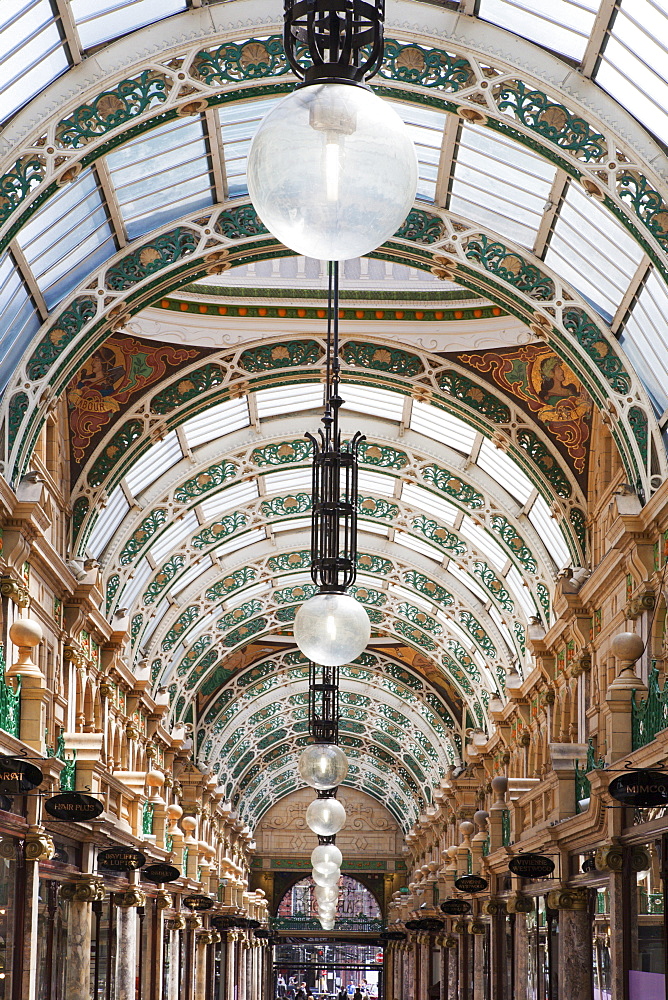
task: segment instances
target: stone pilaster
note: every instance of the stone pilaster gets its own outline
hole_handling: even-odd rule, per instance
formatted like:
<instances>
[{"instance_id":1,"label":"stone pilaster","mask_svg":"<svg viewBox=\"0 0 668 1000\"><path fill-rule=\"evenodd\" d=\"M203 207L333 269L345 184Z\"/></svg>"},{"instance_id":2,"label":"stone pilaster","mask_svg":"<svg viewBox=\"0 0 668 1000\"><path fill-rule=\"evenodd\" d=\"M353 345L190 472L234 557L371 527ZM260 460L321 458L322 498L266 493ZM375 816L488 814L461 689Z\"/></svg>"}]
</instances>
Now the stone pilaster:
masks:
<instances>
[{"instance_id":1,"label":"stone pilaster","mask_svg":"<svg viewBox=\"0 0 668 1000\"><path fill-rule=\"evenodd\" d=\"M592 993L592 934L588 910L588 890L584 889L558 891L548 895L548 906L559 902L559 943L558 972L560 993L571 1000L590 1000Z\"/></svg>"},{"instance_id":2,"label":"stone pilaster","mask_svg":"<svg viewBox=\"0 0 668 1000\"><path fill-rule=\"evenodd\" d=\"M90 963L92 902L105 898L104 882L95 876L88 875L80 878L75 882L63 884L60 890L60 896L68 903L67 926L67 950L65 962L65 994L68 1000L90 1000Z\"/></svg>"},{"instance_id":3,"label":"stone pilaster","mask_svg":"<svg viewBox=\"0 0 668 1000\"><path fill-rule=\"evenodd\" d=\"M194 1000L207 1000L207 947L214 941L211 932L207 930L200 930L196 936L195 959L195 985Z\"/></svg>"},{"instance_id":4,"label":"stone pilaster","mask_svg":"<svg viewBox=\"0 0 668 1000\"><path fill-rule=\"evenodd\" d=\"M116 986L115 995L115 1000L135 1000L136 992L137 960L137 907L145 904L145 897L142 891L134 887L126 892L119 894L117 912Z\"/></svg>"}]
</instances>

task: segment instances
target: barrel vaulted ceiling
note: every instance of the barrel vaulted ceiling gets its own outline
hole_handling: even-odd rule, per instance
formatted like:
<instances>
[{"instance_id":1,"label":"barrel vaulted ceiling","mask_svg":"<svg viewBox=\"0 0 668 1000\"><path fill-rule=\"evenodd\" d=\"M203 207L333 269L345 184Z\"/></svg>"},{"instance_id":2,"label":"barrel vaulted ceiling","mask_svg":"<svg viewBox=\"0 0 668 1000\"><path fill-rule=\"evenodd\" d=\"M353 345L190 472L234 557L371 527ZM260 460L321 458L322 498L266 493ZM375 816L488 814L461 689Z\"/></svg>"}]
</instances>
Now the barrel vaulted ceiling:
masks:
<instances>
[{"instance_id":1,"label":"barrel vaulted ceiling","mask_svg":"<svg viewBox=\"0 0 668 1000\"><path fill-rule=\"evenodd\" d=\"M342 741L351 760L350 782L382 799L406 827L428 806L446 767L458 760L468 730L490 731L490 714L531 669L530 629L548 629L556 575L587 563L587 489L593 422L607 423L631 486L644 502L665 476L668 235L665 87L656 56L668 21L661 3L464 1L459 4L392 3L389 7L385 62L373 86L411 125L421 174L415 206L396 236L367 259L345 264L341 304L344 434L366 433L361 455L357 597L367 607L374 629L368 651L343 670ZM230 801L251 824L296 785L296 758L307 737L307 666L292 643L292 623L300 602L309 597L310 456L303 432L316 429L321 409L325 304L320 264L292 256L265 231L248 201L244 165L252 134L269 107L293 86L278 34L280 11L262 0L159 4L147 2L92 4L85 0L16 0L0 13L0 93L7 118L0 134L0 371L5 394L2 432L6 475L15 485L26 472L43 423L64 398L70 423L71 557L100 562L108 618L129 631L128 655L137 673L170 693L170 724L192 728L197 759L217 773Z\"/></svg>"}]
</instances>

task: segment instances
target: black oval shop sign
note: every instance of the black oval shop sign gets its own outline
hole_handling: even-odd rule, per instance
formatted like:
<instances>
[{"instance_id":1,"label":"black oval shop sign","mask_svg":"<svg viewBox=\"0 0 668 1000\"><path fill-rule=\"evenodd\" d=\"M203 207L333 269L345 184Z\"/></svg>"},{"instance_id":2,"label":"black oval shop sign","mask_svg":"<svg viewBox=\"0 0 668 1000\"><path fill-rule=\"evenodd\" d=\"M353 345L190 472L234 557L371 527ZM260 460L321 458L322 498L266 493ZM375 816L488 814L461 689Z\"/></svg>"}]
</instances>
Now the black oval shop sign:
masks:
<instances>
[{"instance_id":1,"label":"black oval shop sign","mask_svg":"<svg viewBox=\"0 0 668 1000\"><path fill-rule=\"evenodd\" d=\"M443 913L450 916L463 915L469 913L471 908L471 904L464 900L454 898L452 899L447 899L440 904L440 908Z\"/></svg>"},{"instance_id":2,"label":"black oval shop sign","mask_svg":"<svg viewBox=\"0 0 668 1000\"><path fill-rule=\"evenodd\" d=\"M51 797L45 801L44 806L47 813L57 819L78 822L95 819L104 811L104 803L92 796L77 792L65 792Z\"/></svg>"},{"instance_id":3,"label":"black oval shop sign","mask_svg":"<svg viewBox=\"0 0 668 1000\"><path fill-rule=\"evenodd\" d=\"M137 870L141 868L145 865L146 859L142 853L132 848L112 848L99 852L97 860L98 868L117 871Z\"/></svg>"},{"instance_id":4,"label":"black oval shop sign","mask_svg":"<svg viewBox=\"0 0 668 1000\"><path fill-rule=\"evenodd\" d=\"M528 853L526 854L518 855L510 860L508 866L511 873L526 878L538 878L550 876L554 870L555 866L553 861L549 857L538 854Z\"/></svg>"},{"instance_id":5,"label":"black oval shop sign","mask_svg":"<svg viewBox=\"0 0 668 1000\"><path fill-rule=\"evenodd\" d=\"M141 876L142 880L148 881L156 884L173 882L181 877L181 871L176 867L172 865L164 863L156 863L143 868Z\"/></svg>"},{"instance_id":6,"label":"black oval shop sign","mask_svg":"<svg viewBox=\"0 0 668 1000\"><path fill-rule=\"evenodd\" d=\"M43 773L37 766L24 759L0 756L0 794L8 796L25 793L39 786L43 780Z\"/></svg>"},{"instance_id":7,"label":"black oval shop sign","mask_svg":"<svg viewBox=\"0 0 668 1000\"><path fill-rule=\"evenodd\" d=\"M668 776L658 771L650 770L637 770L622 774L609 783L608 790L613 798L625 805L640 808L656 807L668 804Z\"/></svg>"},{"instance_id":8,"label":"black oval shop sign","mask_svg":"<svg viewBox=\"0 0 668 1000\"><path fill-rule=\"evenodd\" d=\"M183 904L184 906L193 911L199 912L211 909L213 905L213 901L210 897L203 895L193 895L183 898Z\"/></svg>"},{"instance_id":9,"label":"black oval shop sign","mask_svg":"<svg viewBox=\"0 0 668 1000\"><path fill-rule=\"evenodd\" d=\"M455 880L454 885L460 891L468 893L477 893L486 890L489 882L480 876L474 875L465 875Z\"/></svg>"}]
</instances>

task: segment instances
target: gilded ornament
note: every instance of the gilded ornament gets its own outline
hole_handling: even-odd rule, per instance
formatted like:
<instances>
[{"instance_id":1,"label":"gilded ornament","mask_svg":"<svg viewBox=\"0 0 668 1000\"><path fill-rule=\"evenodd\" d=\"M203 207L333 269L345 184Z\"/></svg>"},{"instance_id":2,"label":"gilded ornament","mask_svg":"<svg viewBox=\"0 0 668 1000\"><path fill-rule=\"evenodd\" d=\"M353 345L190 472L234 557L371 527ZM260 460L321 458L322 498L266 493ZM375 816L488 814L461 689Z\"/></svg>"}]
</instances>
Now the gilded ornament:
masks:
<instances>
[{"instance_id":1,"label":"gilded ornament","mask_svg":"<svg viewBox=\"0 0 668 1000\"><path fill-rule=\"evenodd\" d=\"M51 860L55 854L55 845L51 836L43 830L36 830L33 832L29 831L26 836L25 843L25 858L30 861Z\"/></svg>"},{"instance_id":2,"label":"gilded ornament","mask_svg":"<svg viewBox=\"0 0 668 1000\"><path fill-rule=\"evenodd\" d=\"M534 905L533 897L516 894L508 897L506 901L507 913L527 913L532 912Z\"/></svg>"},{"instance_id":3,"label":"gilded ornament","mask_svg":"<svg viewBox=\"0 0 668 1000\"><path fill-rule=\"evenodd\" d=\"M584 911L588 909L589 894L587 888L577 889L565 888L567 889L558 889L550 891L547 896L547 904L548 908L558 910L567 910Z\"/></svg>"},{"instance_id":4,"label":"gilded ornament","mask_svg":"<svg viewBox=\"0 0 668 1000\"><path fill-rule=\"evenodd\" d=\"M595 863L596 869L600 871L605 870L616 872L621 872L623 867L623 848L619 845L605 845L598 848L595 855Z\"/></svg>"},{"instance_id":5,"label":"gilded ornament","mask_svg":"<svg viewBox=\"0 0 668 1000\"><path fill-rule=\"evenodd\" d=\"M145 905L146 899L146 895L142 890L137 887L133 887L121 893L117 897L117 905L124 907L140 907Z\"/></svg>"}]
</instances>

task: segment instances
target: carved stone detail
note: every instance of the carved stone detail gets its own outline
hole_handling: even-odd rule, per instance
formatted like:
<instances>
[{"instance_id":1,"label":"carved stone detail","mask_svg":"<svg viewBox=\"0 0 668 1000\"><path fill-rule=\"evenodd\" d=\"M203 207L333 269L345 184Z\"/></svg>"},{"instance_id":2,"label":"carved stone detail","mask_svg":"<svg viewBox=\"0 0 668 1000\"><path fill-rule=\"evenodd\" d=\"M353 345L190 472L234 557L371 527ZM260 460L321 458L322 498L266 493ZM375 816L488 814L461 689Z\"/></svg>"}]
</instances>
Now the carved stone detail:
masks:
<instances>
[{"instance_id":1,"label":"carved stone detail","mask_svg":"<svg viewBox=\"0 0 668 1000\"><path fill-rule=\"evenodd\" d=\"M547 906L552 909L567 910L587 910L589 894L586 888L567 888L553 890L547 894Z\"/></svg>"},{"instance_id":2,"label":"carved stone detail","mask_svg":"<svg viewBox=\"0 0 668 1000\"><path fill-rule=\"evenodd\" d=\"M117 899L117 905L124 907L137 907L144 906L146 901L146 895L142 890L136 887L132 887L124 892L120 893Z\"/></svg>"},{"instance_id":3,"label":"carved stone detail","mask_svg":"<svg viewBox=\"0 0 668 1000\"><path fill-rule=\"evenodd\" d=\"M104 882L102 879L94 875L83 875L73 882L63 884L60 888L60 894L61 898L68 901L89 902L101 901L105 898L106 892Z\"/></svg>"}]
</instances>

